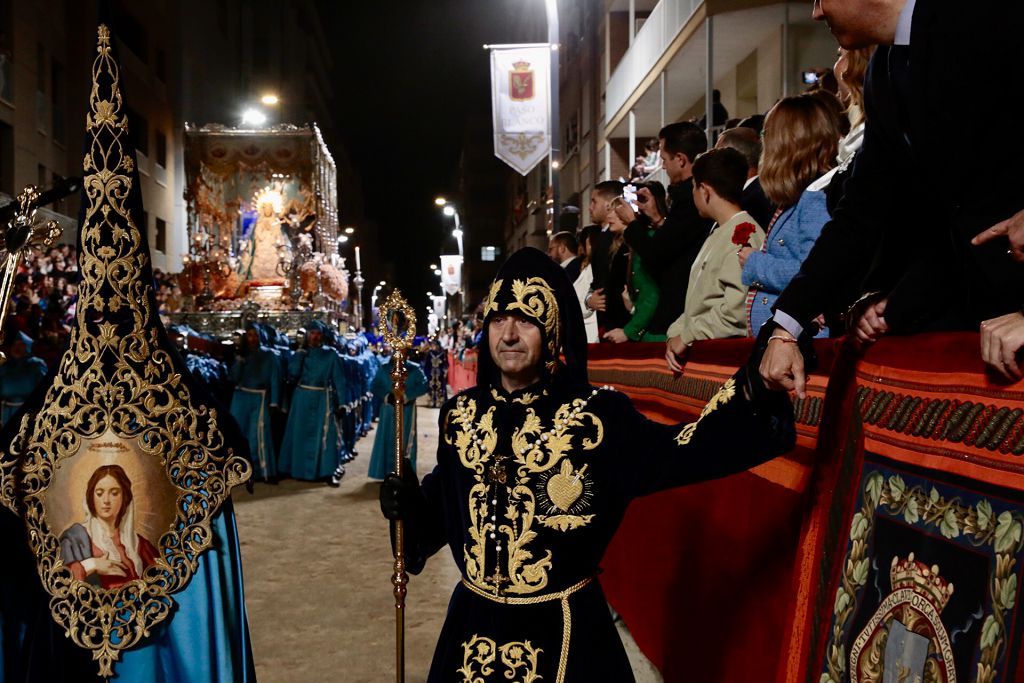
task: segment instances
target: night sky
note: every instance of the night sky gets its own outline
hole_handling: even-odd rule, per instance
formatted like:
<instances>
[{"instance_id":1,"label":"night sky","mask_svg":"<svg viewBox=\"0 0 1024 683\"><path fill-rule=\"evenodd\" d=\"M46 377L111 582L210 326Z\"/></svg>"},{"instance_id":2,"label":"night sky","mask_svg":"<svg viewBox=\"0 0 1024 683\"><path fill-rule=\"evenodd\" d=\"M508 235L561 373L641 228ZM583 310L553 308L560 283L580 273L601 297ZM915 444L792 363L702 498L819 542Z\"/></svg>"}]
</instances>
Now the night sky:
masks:
<instances>
[{"instance_id":1,"label":"night sky","mask_svg":"<svg viewBox=\"0 0 1024 683\"><path fill-rule=\"evenodd\" d=\"M457 167L467 114L472 111L490 112L489 56L481 47L486 43L540 41L545 39L544 0L422 0L393 3L359 3L320 0L325 32L334 51L335 123L353 163L361 177L366 221L375 230L382 259L396 262L396 283L418 307L425 291L439 291L436 278L427 267L436 262L444 236L451 230L450 219L443 219L432 200L437 195L451 196L457 188ZM367 272L370 291L380 277ZM491 146L490 137L483 137L478 144Z\"/></svg>"}]
</instances>

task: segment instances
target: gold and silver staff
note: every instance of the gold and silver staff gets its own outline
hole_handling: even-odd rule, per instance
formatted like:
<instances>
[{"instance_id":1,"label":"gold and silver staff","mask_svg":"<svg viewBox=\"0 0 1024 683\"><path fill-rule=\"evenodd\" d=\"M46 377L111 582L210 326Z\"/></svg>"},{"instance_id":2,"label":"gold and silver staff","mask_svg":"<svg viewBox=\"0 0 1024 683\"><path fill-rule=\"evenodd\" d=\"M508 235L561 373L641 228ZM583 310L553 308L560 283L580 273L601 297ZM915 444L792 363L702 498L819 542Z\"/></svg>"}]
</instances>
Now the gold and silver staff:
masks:
<instances>
[{"instance_id":1,"label":"gold and silver staff","mask_svg":"<svg viewBox=\"0 0 1024 683\"><path fill-rule=\"evenodd\" d=\"M406 452L404 429L404 419L406 359L415 335L416 317L413 309L396 289L387 298L381 306L382 333L385 340L393 349L391 378L395 409L395 440L394 449L395 465L394 474L401 479L403 473L403 462ZM407 593L408 575L405 568L404 537L403 521L394 521L394 563L392 580L396 612L396 681L404 683L405 654L404 635L405 602Z\"/></svg>"}]
</instances>

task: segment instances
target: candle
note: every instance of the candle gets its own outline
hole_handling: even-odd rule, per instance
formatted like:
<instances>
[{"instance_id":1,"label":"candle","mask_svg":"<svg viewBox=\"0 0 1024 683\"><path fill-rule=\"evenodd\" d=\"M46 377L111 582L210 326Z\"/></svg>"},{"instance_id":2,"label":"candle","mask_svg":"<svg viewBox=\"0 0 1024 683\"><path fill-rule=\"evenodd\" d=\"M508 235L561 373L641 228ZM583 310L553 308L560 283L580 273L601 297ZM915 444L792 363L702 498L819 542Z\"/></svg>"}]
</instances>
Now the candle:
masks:
<instances>
[{"instance_id":1,"label":"candle","mask_svg":"<svg viewBox=\"0 0 1024 683\"><path fill-rule=\"evenodd\" d=\"M356 270L361 271L360 251L360 247L356 245L355 250L355 254Z\"/></svg>"}]
</instances>

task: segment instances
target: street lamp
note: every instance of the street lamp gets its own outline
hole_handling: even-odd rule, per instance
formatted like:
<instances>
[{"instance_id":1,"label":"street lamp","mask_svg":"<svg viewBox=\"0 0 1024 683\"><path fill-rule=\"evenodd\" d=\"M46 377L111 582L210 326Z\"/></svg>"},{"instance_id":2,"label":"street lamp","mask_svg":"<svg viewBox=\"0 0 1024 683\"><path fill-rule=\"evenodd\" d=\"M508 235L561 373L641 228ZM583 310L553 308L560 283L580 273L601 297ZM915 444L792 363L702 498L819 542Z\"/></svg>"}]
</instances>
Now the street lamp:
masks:
<instances>
[{"instance_id":1,"label":"street lamp","mask_svg":"<svg viewBox=\"0 0 1024 683\"><path fill-rule=\"evenodd\" d=\"M441 196L437 196L434 200L435 205L441 207L445 206L447 203L447 199Z\"/></svg>"},{"instance_id":2,"label":"street lamp","mask_svg":"<svg viewBox=\"0 0 1024 683\"><path fill-rule=\"evenodd\" d=\"M261 98L261 103L267 106L274 106L280 103L280 99L276 94L272 93L265 93Z\"/></svg>"}]
</instances>

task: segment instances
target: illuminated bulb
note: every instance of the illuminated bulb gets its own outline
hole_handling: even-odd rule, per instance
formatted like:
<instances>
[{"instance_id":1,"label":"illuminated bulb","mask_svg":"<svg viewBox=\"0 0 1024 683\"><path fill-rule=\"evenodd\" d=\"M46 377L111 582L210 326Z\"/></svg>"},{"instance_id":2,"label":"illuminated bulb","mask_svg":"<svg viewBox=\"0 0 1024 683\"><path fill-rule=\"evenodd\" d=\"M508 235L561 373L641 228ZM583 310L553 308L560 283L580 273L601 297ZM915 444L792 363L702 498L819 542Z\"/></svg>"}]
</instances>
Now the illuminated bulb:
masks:
<instances>
[{"instance_id":1,"label":"illuminated bulb","mask_svg":"<svg viewBox=\"0 0 1024 683\"><path fill-rule=\"evenodd\" d=\"M269 93L261 96L261 103L265 105L272 106L276 105L280 102L278 96L274 94Z\"/></svg>"},{"instance_id":2,"label":"illuminated bulb","mask_svg":"<svg viewBox=\"0 0 1024 683\"><path fill-rule=\"evenodd\" d=\"M249 108L243 113L242 120L243 124L249 125L260 126L266 123L267 119L266 115L258 110L253 108Z\"/></svg>"},{"instance_id":3,"label":"illuminated bulb","mask_svg":"<svg viewBox=\"0 0 1024 683\"><path fill-rule=\"evenodd\" d=\"M445 205L442 211L445 215L450 217L455 215L456 212L453 206Z\"/></svg>"}]
</instances>

